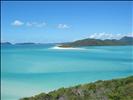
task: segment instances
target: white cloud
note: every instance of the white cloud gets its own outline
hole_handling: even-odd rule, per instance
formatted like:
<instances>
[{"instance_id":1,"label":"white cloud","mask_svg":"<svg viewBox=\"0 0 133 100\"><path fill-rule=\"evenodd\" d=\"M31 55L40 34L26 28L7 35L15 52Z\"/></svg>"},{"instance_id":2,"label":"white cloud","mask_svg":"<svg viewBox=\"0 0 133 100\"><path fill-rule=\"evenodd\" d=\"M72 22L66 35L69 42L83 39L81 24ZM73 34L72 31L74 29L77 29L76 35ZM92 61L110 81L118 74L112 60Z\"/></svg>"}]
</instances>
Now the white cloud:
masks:
<instances>
[{"instance_id":1,"label":"white cloud","mask_svg":"<svg viewBox=\"0 0 133 100\"><path fill-rule=\"evenodd\" d=\"M27 21L26 26L31 27L31 26L36 27L41 27L39 28L46 26L46 23L44 22L39 23L37 22L28 22Z\"/></svg>"},{"instance_id":2,"label":"white cloud","mask_svg":"<svg viewBox=\"0 0 133 100\"><path fill-rule=\"evenodd\" d=\"M120 33L118 34L112 33L114 34L110 33L106 33L105 32L101 33L97 33L91 34L90 33L89 38L102 39L102 40L107 39L119 39L125 36L129 36L133 37L133 33L124 34Z\"/></svg>"},{"instance_id":3,"label":"white cloud","mask_svg":"<svg viewBox=\"0 0 133 100\"><path fill-rule=\"evenodd\" d=\"M11 25L16 26L22 26L23 25L27 27L39 27L40 28L46 26L46 23L44 22L39 22L41 23L37 22L23 22L19 20L16 20L12 22Z\"/></svg>"},{"instance_id":4,"label":"white cloud","mask_svg":"<svg viewBox=\"0 0 133 100\"><path fill-rule=\"evenodd\" d=\"M27 27L34 27L41 28L46 26L46 22L23 22L19 20L15 20L15 21L11 23L11 25L16 26L22 26L23 25ZM58 24L57 28L58 27L60 29L66 29L70 28L70 25L64 24Z\"/></svg>"},{"instance_id":5,"label":"white cloud","mask_svg":"<svg viewBox=\"0 0 133 100\"><path fill-rule=\"evenodd\" d=\"M15 20L11 25L16 26L22 26L24 23L23 22L19 20Z\"/></svg>"},{"instance_id":6,"label":"white cloud","mask_svg":"<svg viewBox=\"0 0 133 100\"><path fill-rule=\"evenodd\" d=\"M71 27L66 24L59 24L58 27L60 29L67 29Z\"/></svg>"}]
</instances>

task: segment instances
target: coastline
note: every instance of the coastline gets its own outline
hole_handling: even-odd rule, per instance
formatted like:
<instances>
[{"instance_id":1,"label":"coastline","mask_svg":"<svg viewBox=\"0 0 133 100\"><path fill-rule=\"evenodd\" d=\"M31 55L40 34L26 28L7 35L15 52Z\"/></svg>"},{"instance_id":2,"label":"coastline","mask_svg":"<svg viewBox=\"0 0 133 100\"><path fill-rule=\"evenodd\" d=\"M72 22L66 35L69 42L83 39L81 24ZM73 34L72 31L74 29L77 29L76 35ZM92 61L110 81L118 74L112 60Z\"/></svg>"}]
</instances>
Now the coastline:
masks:
<instances>
[{"instance_id":1,"label":"coastline","mask_svg":"<svg viewBox=\"0 0 133 100\"><path fill-rule=\"evenodd\" d=\"M121 78L108 80L99 80L95 82L84 84L77 85L73 87L65 88L64 87L60 88L57 90L52 91L48 93L41 93L37 95L30 97L26 97L19 99L22 100L105 100L103 99L110 100L132 100L133 98L133 93L132 95L133 86L132 88L133 82L133 77L132 75L125 78Z\"/></svg>"}]
</instances>

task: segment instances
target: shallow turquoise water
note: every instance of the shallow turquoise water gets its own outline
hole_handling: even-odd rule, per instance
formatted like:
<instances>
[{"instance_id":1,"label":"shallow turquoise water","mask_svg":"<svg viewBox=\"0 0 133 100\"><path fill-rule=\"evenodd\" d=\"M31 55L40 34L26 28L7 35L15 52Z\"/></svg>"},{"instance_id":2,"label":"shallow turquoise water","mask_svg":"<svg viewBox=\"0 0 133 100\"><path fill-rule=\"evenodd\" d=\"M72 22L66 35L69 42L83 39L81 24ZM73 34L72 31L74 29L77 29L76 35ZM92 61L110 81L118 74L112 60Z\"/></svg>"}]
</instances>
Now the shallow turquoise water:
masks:
<instances>
[{"instance_id":1,"label":"shallow turquoise water","mask_svg":"<svg viewBox=\"0 0 133 100\"><path fill-rule=\"evenodd\" d=\"M129 76L133 74L133 55L132 57L133 50L133 46L103 46L97 47L99 46L91 47L84 47L81 49L66 50L60 49L52 49L53 45L36 45L31 46L6 46L2 47L1 55L2 55L1 59L2 75L2 100L16 100L22 97L29 96L43 92L47 92L62 87L66 87L73 86L78 84L92 82L98 80L104 80Z\"/></svg>"}]
</instances>

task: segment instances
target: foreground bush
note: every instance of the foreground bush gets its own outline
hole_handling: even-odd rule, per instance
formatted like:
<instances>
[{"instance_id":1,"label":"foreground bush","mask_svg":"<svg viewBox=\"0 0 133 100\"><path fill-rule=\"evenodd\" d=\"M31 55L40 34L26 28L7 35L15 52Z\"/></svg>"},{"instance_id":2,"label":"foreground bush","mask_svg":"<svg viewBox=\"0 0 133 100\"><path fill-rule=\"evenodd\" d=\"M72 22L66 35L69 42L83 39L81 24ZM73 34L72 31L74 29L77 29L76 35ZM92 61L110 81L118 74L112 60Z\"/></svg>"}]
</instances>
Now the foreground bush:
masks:
<instances>
[{"instance_id":1,"label":"foreground bush","mask_svg":"<svg viewBox=\"0 0 133 100\"><path fill-rule=\"evenodd\" d=\"M57 90L47 93L49 94L43 93L42 93L38 95L31 97L23 98L19 100L133 100L133 76L132 76L125 78L121 79L117 79L105 81L99 81L92 83L82 85L74 86L76 87L65 88L61 88Z\"/></svg>"}]
</instances>

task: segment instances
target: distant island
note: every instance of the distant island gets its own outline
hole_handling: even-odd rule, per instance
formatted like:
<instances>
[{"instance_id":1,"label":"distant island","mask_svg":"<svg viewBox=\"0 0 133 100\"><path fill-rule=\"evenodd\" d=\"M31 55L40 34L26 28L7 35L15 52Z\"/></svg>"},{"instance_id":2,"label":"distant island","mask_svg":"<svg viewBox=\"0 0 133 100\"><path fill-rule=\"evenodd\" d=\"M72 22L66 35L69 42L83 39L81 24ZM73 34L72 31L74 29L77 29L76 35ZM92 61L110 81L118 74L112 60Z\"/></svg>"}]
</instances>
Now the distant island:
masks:
<instances>
[{"instance_id":1,"label":"distant island","mask_svg":"<svg viewBox=\"0 0 133 100\"><path fill-rule=\"evenodd\" d=\"M26 43L17 43L14 45L36 45L36 43L28 42Z\"/></svg>"},{"instance_id":2,"label":"distant island","mask_svg":"<svg viewBox=\"0 0 133 100\"><path fill-rule=\"evenodd\" d=\"M1 45L12 45L12 43L8 42L2 42Z\"/></svg>"},{"instance_id":3,"label":"distant island","mask_svg":"<svg viewBox=\"0 0 133 100\"><path fill-rule=\"evenodd\" d=\"M87 46L112 46L127 45L133 45L133 37L128 37L126 36L118 40L114 39L107 39L103 40L99 39L94 39L90 38L79 40L73 42L67 43L63 43L58 46L59 47L67 48L72 47Z\"/></svg>"},{"instance_id":4,"label":"distant island","mask_svg":"<svg viewBox=\"0 0 133 100\"><path fill-rule=\"evenodd\" d=\"M66 88L61 88L57 90L47 93L49 94L43 93L39 94L32 97L26 97L19 100L133 100L133 76L130 76L130 77L118 79L109 80L105 81L102 81L100 80L93 83L86 84L82 85L78 85L74 87Z\"/></svg>"},{"instance_id":5,"label":"distant island","mask_svg":"<svg viewBox=\"0 0 133 100\"><path fill-rule=\"evenodd\" d=\"M15 43L13 44L9 42L1 42L1 45L5 46L10 45L17 45L21 46L26 45L39 45L52 44L58 44L56 43L39 43L29 42L19 43Z\"/></svg>"},{"instance_id":6,"label":"distant island","mask_svg":"<svg viewBox=\"0 0 133 100\"><path fill-rule=\"evenodd\" d=\"M96 39L90 38L79 40L73 42L61 43L35 43L31 42L17 43L13 44L9 42L2 42L1 45L21 45L19 46L23 45L21 46L26 45L40 45L51 44L55 44L59 46L57 47L67 48L74 47L89 46L113 46L128 45L133 45L133 37L128 37L126 36L118 40L116 39L104 39L106 40Z\"/></svg>"}]
</instances>

